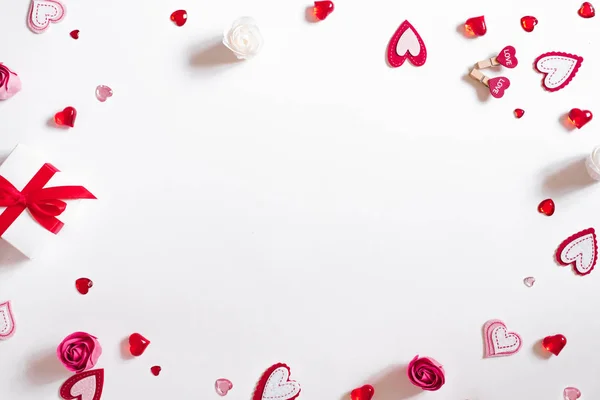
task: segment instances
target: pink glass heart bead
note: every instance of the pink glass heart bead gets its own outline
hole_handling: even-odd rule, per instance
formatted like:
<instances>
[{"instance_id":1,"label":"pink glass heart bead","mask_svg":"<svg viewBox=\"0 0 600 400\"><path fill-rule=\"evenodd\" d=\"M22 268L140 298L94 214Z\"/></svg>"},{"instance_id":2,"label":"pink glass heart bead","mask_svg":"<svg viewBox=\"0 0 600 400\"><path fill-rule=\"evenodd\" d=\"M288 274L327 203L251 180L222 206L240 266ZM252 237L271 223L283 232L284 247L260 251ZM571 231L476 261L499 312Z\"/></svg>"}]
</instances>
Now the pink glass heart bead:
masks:
<instances>
[{"instance_id":1,"label":"pink glass heart bead","mask_svg":"<svg viewBox=\"0 0 600 400\"><path fill-rule=\"evenodd\" d=\"M95 94L96 94L96 98L101 102L105 102L109 97L112 97L113 93L112 89L109 87L104 85L100 85L98 86L97 86Z\"/></svg>"},{"instance_id":2,"label":"pink glass heart bead","mask_svg":"<svg viewBox=\"0 0 600 400\"><path fill-rule=\"evenodd\" d=\"M533 277L527 277L523 279L524 284L528 287L532 287L533 286L535 282L535 278Z\"/></svg>"},{"instance_id":3,"label":"pink glass heart bead","mask_svg":"<svg viewBox=\"0 0 600 400\"><path fill-rule=\"evenodd\" d=\"M215 385L215 390L219 396L225 396L233 387L233 386L232 382L227 379L223 378L221 378L216 380Z\"/></svg>"},{"instance_id":4,"label":"pink glass heart bead","mask_svg":"<svg viewBox=\"0 0 600 400\"><path fill-rule=\"evenodd\" d=\"M580 398L581 397L581 393L577 388L573 387L568 387L564 389L563 394L564 400L576 400Z\"/></svg>"}]
</instances>

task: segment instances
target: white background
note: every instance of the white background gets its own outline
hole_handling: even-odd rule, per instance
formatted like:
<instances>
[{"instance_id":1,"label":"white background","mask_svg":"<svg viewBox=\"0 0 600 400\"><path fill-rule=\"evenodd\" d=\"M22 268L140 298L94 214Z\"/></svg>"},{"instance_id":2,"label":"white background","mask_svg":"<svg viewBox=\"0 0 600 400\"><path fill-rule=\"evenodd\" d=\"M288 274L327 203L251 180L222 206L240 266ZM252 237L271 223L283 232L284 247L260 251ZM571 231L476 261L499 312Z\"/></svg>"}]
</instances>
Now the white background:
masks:
<instances>
[{"instance_id":1,"label":"white background","mask_svg":"<svg viewBox=\"0 0 600 400\"><path fill-rule=\"evenodd\" d=\"M0 251L0 300L11 299L18 324L14 338L0 344L0 399L16 400L53 399L68 373L55 359L55 348L64 336L79 329L97 335L105 351L97 365L105 369L104 399L216 399L214 380L226 376L235 384L227 399L248 400L261 373L275 362L286 362L302 386L301 399L341 399L352 389L367 382L376 386L375 400L428 399L561 399L564 386L575 385L586 399L599 398L600 271L582 278L554 262L554 250L563 239L589 226L600 228L599 189L588 180L581 160L599 143L597 120L574 132L565 128L560 120L573 106L599 113L598 90L600 16L586 21L577 15L580 0L428 1L339 0L328 20L315 24L306 21L308 1L244 0L142 0L67 1L67 18L39 36L26 28L27 0L0 0L0 60L21 75L24 91L0 105L0 149L5 155L20 141L34 148L63 170L77 175L100 200L84 202L77 221L66 226L57 242L37 260L28 263L4 245ZM531 63L540 54L554 49L583 55L585 63L569 86L556 93L545 92ZM262 54L249 62L237 62L219 45L224 27L244 14L256 18L266 41ZM506 75L513 83L503 99L486 98L484 88L466 78L471 66L511 43L517 48L518 68L484 71L490 76ZM387 43L403 19L408 19L422 35L429 51L426 66L389 68L385 60ZM515 356L483 360L482 324L497 317L523 336L524 347ZM407 382L403 368L416 354L434 357L445 366L447 383L439 392L418 394ZM562 333L569 341L560 356L547 359L534 350L543 336ZM469 17L485 14L489 30L485 37L467 40L457 29ZM123 339L138 331L153 342L137 360L124 357ZM47 122L68 104L79 110L74 130L56 129ZM556 200L557 214L549 218L536 212L537 204L547 196ZM76 293L74 280L85 275L95 282L87 297ZM188 10L188 23L179 29L168 19L172 11L182 8ZM98 84L111 85L115 95L103 104L93 94ZM532 34L521 30L519 19L533 14L541 21ZM525 287L521 279L531 275L538 280L533 288ZM520 121L511 114L517 106L527 111ZM162 375L153 377L150 366L162 365ZM81 29L79 41L68 37L72 29Z\"/></svg>"}]
</instances>

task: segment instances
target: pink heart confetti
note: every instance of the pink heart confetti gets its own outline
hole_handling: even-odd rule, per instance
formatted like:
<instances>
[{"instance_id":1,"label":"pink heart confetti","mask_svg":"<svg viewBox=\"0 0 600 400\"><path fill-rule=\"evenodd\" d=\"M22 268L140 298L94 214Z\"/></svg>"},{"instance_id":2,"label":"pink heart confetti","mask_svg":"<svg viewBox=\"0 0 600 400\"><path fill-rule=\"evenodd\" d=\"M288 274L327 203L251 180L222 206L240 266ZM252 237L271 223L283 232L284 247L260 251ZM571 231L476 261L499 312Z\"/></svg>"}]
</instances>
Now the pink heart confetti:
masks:
<instances>
[{"instance_id":1,"label":"pink heart confetti","mask_svg":"<svg viewBox=\"0 0 600 400\"><path fill-rule=\"evenodd\" d=\"M221 378L216 380L215 385L215 389L218 395L223 396L227 395L228 391L232 389L234 387L233 386L232 382L227 379L223 378Z\"/></svg>"},{"instance_id":2,"label":"pink heart confetti","mask_svg":"<svg viewBox=\"0 0 600 400\"><path fill-rule=\"evenodd\" d=\"M533 286L535 282L535 278L533 277L527 277L523 280L524 284L528 287L532 287Z\"/></svg>"},{"instance_id":3,"label":"pink heart confetti","mask_svg":"<svg viewBox=\"0 0 600 400\"><path fill-rule=\"evenodd\" d=\"M571 387L567 387L566 389L565 387L563 394L564 400L576 400L580 398L581 394L581 393L577 388Z\"/></svg>"},{"instance_id":4,"label":"pink heart confetti","mask_svg":"<svg viewBox=\"0 0 600 400\"><path fill-rule=\"evenodd\" d=\"M103 85L98 85L96 89L96 95L97 99L101 102L106 102L107 98L112 97L113 93L112 89L110 87Z\"/></svg>"}]
</instances>

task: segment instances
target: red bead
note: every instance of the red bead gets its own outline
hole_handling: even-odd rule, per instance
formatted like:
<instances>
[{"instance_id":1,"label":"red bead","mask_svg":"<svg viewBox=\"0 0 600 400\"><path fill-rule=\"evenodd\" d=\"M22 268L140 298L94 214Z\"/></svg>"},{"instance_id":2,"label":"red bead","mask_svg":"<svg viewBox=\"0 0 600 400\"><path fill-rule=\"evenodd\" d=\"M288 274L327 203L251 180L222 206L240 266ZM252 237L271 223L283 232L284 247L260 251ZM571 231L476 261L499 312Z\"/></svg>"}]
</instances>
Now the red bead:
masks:
<instances>
[{"instance_id":1,"label":"red bead","mask_svg":"<svg viewBox=\"0 0 600 400\"><path fill-rule=\"evenodd\" d=\"M129 336L130 353L134 356L138 356L142 355L150 343L150 341L138 333L134 333Z\"/></svg>"},{"instance_id":2,"label":"red bead","mask_svg":"<svg viewBox=\"0 0 600 400\"><path fill-rule=\"evenodd\" d=\"M588 2L584 2L578 11L578 13L581 17L586 18L591 18L595 16L595 10L592 4Z\"/></svg>"},{"instance_id":3,"label":"red bead","mask_svg":"<svg viewBox=\"0 0 600 400\"><path fill-rule=\"evenodd\" d=\"M154 366L150 368L151 372L154 376L158 376L160 373L162 369L160 366Z\"/></svg>"},{"instance_id":4,"label":"red bead","mask_svg":"<svg viewBox=\"0 0 600 400\"><path fill-rule=\"evenodd\" d=\"M522 118L524 116L525 112L523 109L518 108L514 110L515 117L518 119Z\"/></svg>"},{"instance_id":5,"label":"red bead","mask_svg":"<svg viewBox=\"0 0 600 400\"><path fill-rule=\"evenodd\" d=\"M80 294L84 295L88 293L89 289L93 286L93 282L90 279L86 278L80 278L76 280L76 288Z\"/></svg>"},{"instance_id":6,"label":"red bead","mask_svg":"<svg viewBox=\"0 0 600 400\"><path fill-rule=\"evenodd\" d=\"M74 30L70 32L70 36L74 39L78 39L79 37L79 32L81 31L77 30Z\"/></svg>"},{"instance_id":7,"label":"red bead","mask_svg":"<svg viewBox=\"0 0 600 400\"><path fill-rule=\"evenodd\" d=\"M568 117L569 121L579 129L592 120L593 114L588 110L583 110L575 108L569 112Z\"/></svg>"},{"instance_id":8,"label":"red bead","mask_svg":"<svg viewBox=\"0 0 600 400\"><path fill-rule=\"evenodd\" d=\"M60 126L65 126L74 127L75 120L77 115L77 112L75 108L68 106L64 110L59 112L55 114L54 119L56 124Z\"/></svg>"},{"instance_id":9,"label":"red bead","mask_svg":"<svg viewBox=\"0 0 600 400\"><path fill-rule=\"evenodd\" d=\"M552 353L557 356L558 356L563 349L567 343L566 337L561 334L558 334L553 336L549 336L543 339L542 346L548 351Z\"/></svg>"},{"instance_id":10,"label":"red bead","mask_svg":"<svg viewBox=\"0 0 600 400\"><path fill-rule=\"evenodd\" d=\"M482 36L486 34L487 30L484 16L480 16L478 17L474 17L467 20L465 24L465 29L468 34L472 36Z\"/></svg>"},{"instance_id":11,"label":"red bead","mask_svg":"<svg viewBox=\"0 0 600 400\"><path fill-rule=\"evenodd\" d=\"M183 26L187 21L187 12L184 10L178 10L176 11L175 11L171 14L170 19L178 26Z\"/></svg>"},{"instance_id":12,"label":"red bead","mask_svg":"<svg viewBox=\"0 0 600 400\"><path fill-rule=\"evenodd\" d=\"M535 29L534 28L538 23L538 19L532 16L525 16L521 18L521 25L523 29L527 32L531 32Z\"/></svg>"},{"instance_id":13,"label":"red bead","mask_svg":"<svg viewBox=\"0 0 600 400\"><path fill-rule=\"evenodd\" d=\"M359 388L352 390L350 395L351 399L352 400L371 400L374 394L374 390L373 386L367 384Z\"/></svg>"},{"instance_id":14,"label":"red bead","mask_svg":"<svg viewBox=\"0 0 600 400\"><path fill-rule=\"evenodd\" d=\"M326 19L328 15L332 13L334 10L334 3L331 1L315 1L314 3L314 7L313 11L314 15L318 20L322 20Z\"/></svg>"},{"instance_id":15,"label":"red bead","mask_svg":"<svg viewBox=\"0 0 600 400\"><path fill-rule=\"evenodd\" d=\"M550 216L554 214L555 210L555 204L552 199L544 199L538 206L538 211L548 216Z\"/></svg>"}]
</instances>

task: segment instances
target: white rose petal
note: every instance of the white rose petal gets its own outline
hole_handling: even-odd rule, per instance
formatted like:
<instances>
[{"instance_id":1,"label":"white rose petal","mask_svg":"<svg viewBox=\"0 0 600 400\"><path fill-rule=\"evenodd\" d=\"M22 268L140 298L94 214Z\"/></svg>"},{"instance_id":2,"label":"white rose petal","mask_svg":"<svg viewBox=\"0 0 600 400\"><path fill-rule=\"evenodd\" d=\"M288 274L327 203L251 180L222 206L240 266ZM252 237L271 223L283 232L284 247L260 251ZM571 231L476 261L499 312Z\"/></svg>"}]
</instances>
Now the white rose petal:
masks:
<instances>
[{"instance_id":1,"label":"white rose petal","mask_svg":"<svg viewBox=\"0 0 600 400\"><path fill-rule=\"evenodd\" d=\"M249 59L258 54L262 47L263 43L263 39L254 19L247 17L242 17L235 21L229 29L224 32L223 44L231 50L235 54L238 59Z\"/></svg>"}]
</instances>

